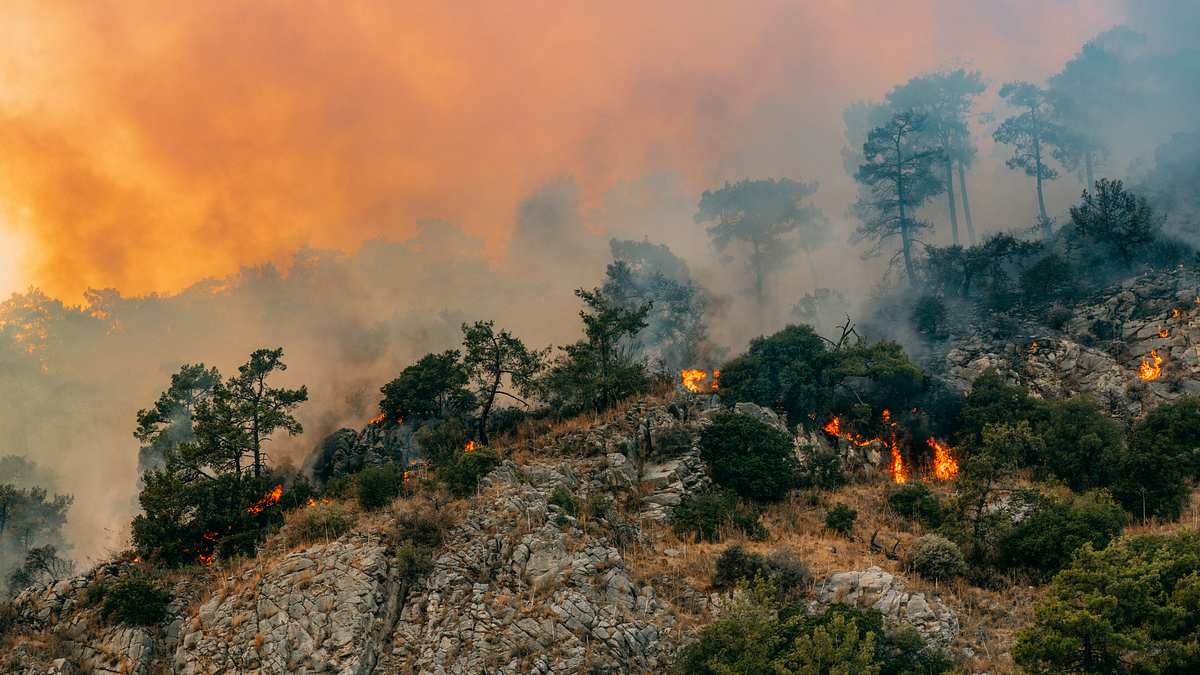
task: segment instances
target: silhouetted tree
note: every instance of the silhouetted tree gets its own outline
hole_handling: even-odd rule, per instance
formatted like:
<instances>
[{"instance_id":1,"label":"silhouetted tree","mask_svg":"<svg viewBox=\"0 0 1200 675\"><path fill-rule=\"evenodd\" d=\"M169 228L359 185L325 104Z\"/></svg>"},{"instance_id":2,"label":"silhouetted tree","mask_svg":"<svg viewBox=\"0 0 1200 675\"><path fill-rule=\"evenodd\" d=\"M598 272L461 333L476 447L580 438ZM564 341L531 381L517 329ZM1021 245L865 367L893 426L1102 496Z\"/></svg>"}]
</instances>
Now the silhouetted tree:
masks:
<instances>
[{"instance_id":1,"label":"silhouetted tree","mask_svg":"<svg viewBox=\"0 0 1200 675\"><path fill-rule=\"evenodd\" d=\"M975 149L970 137L967 118L974 99L987 89L980 72L959 69L949 72L940 72L919 76L892 90L887 96L887 101L893 110L916 112L925 116L924 135L925 144L940 151L940 159L944 167L944 177L953 245L960 243L954 183L954 165L959 164L960 178L965 174L962 165L973 160ZM966 211L968 234L972 244L975 240L975 233L967 208L965 181L960 181L960 188L964 193L964 207Z\"/></svg>"},{"instance_id":2,"label":"silhouetted tree","mask_svg":"<svg viewBox=\"0 0 1200 675\"><path fill-rule=\"evenodd\" d=\"M475 397L465 388L469 379L466 371L462 365L460 351L448 350L438 354L428 354L404 369L398 377L381 387L382 397L379 406L388 423L396 423L408 416L429 418L463 416L475 407Z\"/></svg>"},{"instance_id":3,"label":"silhouetted tree","mask_svg":"<svg viewBox=\"0 0 1200 675\"><path fill-rule=\"evenodd\" d=\"M1051 222L1046 210L1042 182L1057 178L1058 172L1046 164L1047 154L1067 141L1067 132L1054 118L1053 112L1047 101L1047 91L1031 83L1020 81L1006 83L1001 88L998 95L1023 111L1004 120L993 135L995 142L1014 146L1013 156L1005 162L1010 169L1021 169L1029 176L1034 177L1039 211L1039 226L1044 237L1048 237L1051 232Z\"/></svg>"},{"instance_id":4,"label":"silhouetted tree","mask_svg":"<svg viewBox=\"0 0 1200 675\"><path fill-rule=\"evenodd\" d=\"M528 349L521 340L505 330L496 331L494 321L478 321L471 325L463 323L463 367L471 382L476 386L481 406L478 422L478 432L480 440L484 445L488 445L487 424L490 413L498 395L506 396L526 406L528 402L501 388L506 377L517 391L525 394L532 386L535 378L543 366L545 353Z\"/></svg>"},{"instance_id":5,"label":"silhouetted tree","mask_svg":"<svg viewBox=\"0 0 1200 675\"><path fill-rule=\"evenodd\" d=\"M915 233L929 224L914 218L914 211L944 189L944 183L933 174L932 166L941 159L941 150L928 147L920 141L927 124L925 115L909 112L896 113L885 125L872 130L864 147L864 161L855 177L864 190L852 210L863 221L855 236L857 240L875 240L872 252L877 252L884 241L898 235L901 240L901 250L908 280L916 279L911 246Z\"/></svg>"},{"instance_id":6,"label":"silhouetted tree","mask_svg":"<svg viewBox=\"0 0 1200 675\"><path fill-rule=\"evenodd\" d=\"M760 307L765 303L767 275L785 263L794 253L797 246L809 252L824 244L828 233L828 222L815 206L801 204L802 200L809 198L818 190L817 182L806 183L788 179L768 179L764 180L745 180L703 193L695 217L696 222L716 222L707 231L718 251L723 252L735 241L750 247L747 265L753 275L755 298Z\"/></svg>"},{"instance_id":7,"label":"silhouetted tree","mask_svg":"<svg viewBox=\"0 0 1200 675\"><path fill-rule=\"evenodd\" d=\"M170 450L182 443L194 440L192 429L192 417L198 404L210 397L214 388L222 381L216 368L206 368L204 364L183 364L178 372L172 375L170 386L159 397L152 407L137 411L137 426L133 434L142 444L139 456L139 471L162 467Z\"/></svg>"},{"instance_id":8,"label":"silhouetted tree","mask_svg":"<svg viewBox=\"0 0 1200 675\"><path fill-rule=\"evenodd\" d=\"M282 362L283 348L270 349L260 349L253 352L247 362L239 367L238 374L227 381L225 389L234 406L250 444L254 478L261 478L264 472L265 462L263 446L276 431L282 429L291 436L303 432L302 424L290 413L302 402L308 400L307 389L304 385L297 389L276 388L268 385L267 380L272 374L286 370L287 366Z\"/></svg>"},{"instance_id":9,"label":"silhouetted tree","mask_svg":"<svg viewBox=\"0 0 1200 675\"><path fill-rule=\"evenodd\" d=\"M1094 191L1084 190L1080 204L1069 209L1075 233L1083 238L1093 240L1114 252L1127 265L1139 249L1154 241L1158 233L1159 223L1146 199L1125 190L1121 181L1101 179L1096 183Z\"/></svg>"}]
</instances>

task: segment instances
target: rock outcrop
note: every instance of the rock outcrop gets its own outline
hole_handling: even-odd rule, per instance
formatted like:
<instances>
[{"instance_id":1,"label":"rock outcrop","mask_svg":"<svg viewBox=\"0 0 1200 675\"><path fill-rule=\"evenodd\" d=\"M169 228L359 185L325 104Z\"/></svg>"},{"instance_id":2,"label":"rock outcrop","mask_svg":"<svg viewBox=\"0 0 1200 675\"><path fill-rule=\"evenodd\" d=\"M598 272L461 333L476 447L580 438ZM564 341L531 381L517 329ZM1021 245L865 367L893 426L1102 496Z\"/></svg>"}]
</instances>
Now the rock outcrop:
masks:
<instances>
[{"instance_id":1,"label":"rock outcrop","mask_svg":"<svg viewBox=\"0 0 1200 675\"><path fill-rule=\"evenodd\" d=\"M907 591L905 583L899 578L873 566L863 571L851 571L832 574L815 587L814 610L823 605L842 603L879 610L887 623L912 627L929 643L944 647L949 646L959 631L958 615L949 607L936 598L927 597L925 593Z\"/></svg>"}]
</instances>

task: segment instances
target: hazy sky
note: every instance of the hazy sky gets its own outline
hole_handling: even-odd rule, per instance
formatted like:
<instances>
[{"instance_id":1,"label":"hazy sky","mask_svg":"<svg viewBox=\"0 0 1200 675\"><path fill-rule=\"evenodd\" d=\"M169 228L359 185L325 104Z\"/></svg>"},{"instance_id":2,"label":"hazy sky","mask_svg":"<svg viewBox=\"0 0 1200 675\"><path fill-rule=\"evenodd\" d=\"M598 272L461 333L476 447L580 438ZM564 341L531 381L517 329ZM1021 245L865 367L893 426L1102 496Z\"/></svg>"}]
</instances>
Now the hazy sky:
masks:
<instances>
[{"instance_id":1,"label":"hazy sky","mask_svg":"<svg viewBox=\"0 0 1200 675\"><path fill-rule=\"evenodd\" d=\"M1017 77L1038 81L1053 73L1089 38L1126 18L1115 2L1058 1L754 2L317 2L56 2L11 0L0 33L0 294L35 284L74 303L87 287L116 287L126 294L177 290L203 277L228 274L244 264L286 260L303 245L352 251L370 237L410 237L417 219L434 218L484 239L489 256L501 257L518 217L518 204L549 182L568 176L577 184L586 228L604 230L599 214L614 185L652 174L679 173L687 197L724 180L771 175L821 180L819 200L833 218L841 218L854 190L841 167L842 109L853 100L880 97L889 87L925 70L966 64L981 69L992 84ZM657 222L633 223L654 238Z\"/></svg>"}]
</instances>

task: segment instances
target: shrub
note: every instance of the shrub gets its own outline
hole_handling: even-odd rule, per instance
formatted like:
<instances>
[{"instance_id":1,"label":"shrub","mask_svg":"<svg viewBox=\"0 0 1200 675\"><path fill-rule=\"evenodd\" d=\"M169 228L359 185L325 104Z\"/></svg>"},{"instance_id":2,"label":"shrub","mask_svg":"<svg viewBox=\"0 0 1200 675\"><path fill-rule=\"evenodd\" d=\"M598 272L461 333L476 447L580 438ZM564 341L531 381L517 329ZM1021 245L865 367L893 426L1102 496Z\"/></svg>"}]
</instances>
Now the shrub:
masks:
<instances>
[{"instance_id":1,"label":"shrub","mask_svg":"<svg viewBox=\"0 0 1200 675\"><path fill-rule=\"evenodd\" d=\"M18 617L17 612L9 601L0 601L0 640L11 630L15 627Z\"/></svg>"},{"instance_id":2,"label":"shrub","mask_svg":"<svg viewBox=\"0 0 1200 675\"><path fill-rule=\"evenodd\" d=\"M717 484L731 489L742 497L758 501L779 501L795 483L797 468L790 435L748 416L725 412L718 414L702 432L700 440L701 457L711 466L713 479Z\"/></svg>"},{"instance_id":3,"label":"shrub","mask_svg":"<svg viewBox=\"0 0 1200 675\"><path fill-rule=\"evenodd\" d=\"M367 510L375 510L388 504L400 494L403 483L403 472L399 466L393 463L366 468L357 475L357 496L360 506Z\"/></svg>"},{"instance_id":4,"label":"shrub","mask_svg":"<svg viewBox=\"0 0 1200 675\"><path fill-rule=\"evenodd\" d=\"M457 453L466 445L470 438L470 433L465 425L457 419L430 422L424 425L414 434L414 440L427 460L435 466L441 466L452 461Z\"/></svg>"},{"instance_id":5,"label":"shrub","mask_svg":"<svg viewBox=\"0 0 1200 675\"><path fill-rule=\"evenodd\" d=\"M586 502L584 510L588 517L594 519L602 519L607 518L612 509L612 501L610 497L600 494L592 494Z\"/></svg>"},{"instance_id":6,"label":"shrub","mask_svg":"<svg viewBox=\"0 0 1200 675\"><path fill-rule=\"evenodd\" d=\"M446 465L437 469L436 476L447 488L453 494L460 497L469 496L474 493L480 479L501 463L501 458L497 453L489 448L483 447L470 452L459 451L453 461Z\"/></svg>"},{"instance_id":7,"label":"shrub","mask_svg":"<svg viewBox=\"0 0 1200 675\"><path fill-rule=\"evenodd\" d=\"M401 579L408 581L414 581L431 570L433 566L432 552L429 548L412 544L404 544L396 549L395 562L397 572Z\"/></svg>"},{"instance_id":8,"label":"shrub","mask_svg":"<svg viewBox=\"0 0 1200 675\"><path fill-rule=\"evenodd\" d=\"M1001 540L999 546L1001 563L1005 568L1026 570L1035 581L1044 582L1069 563L1076 550L1088 543L1099 550L1119 535L1126 520L1125 512L1105 493L1089 493L1066 501L1044 497L1040 499L1033 513L1018 524Z\"/></svg>"},{"instance_id":9,"label":"shrub","mask_svg":"<svg viewBox=\"0 0 1200 675\"><path fill-rule=\"evenodd\" d=\"M739 545L734 545L726 548L717 559L715 573L713 579L713 586L717 588L728 588L743 580L753 580L756 575L765 574L765 558L757 553L748 553Z\"/></svg>"},{"instance_id":10,"label":"shrub","mask_svg":"<svg viewBox=\"0 0 1200 675\"><path fill-rule=\"evenodd\" d=\"M825 519L825 526L831 530L845 536L851 532L857 516L857 511L842 503L837 503L833 508L827 511Z\"/></svg>"},{"instance_id":11,"label":"shrub","mask_svg":"<svg viewBox=\"0 0 1200 675\"><path fill-rule=\"evenodd\" d=\"M105 618L122 624L138 626L148 626L158 624L165 618L170 595L147 577L135 575L122 578L106 590L100 614Z\"/></svg>"},{"instance_id":12,"label":"shrub","mask_svg":"<svg viewBox=\"0 0 1200 675\"><path fill-rule=\"evenodd\" d=\"M519 407L510 406L495 409L491 413L488 419L488 433L497 435L514 433L522 422L528 417L527 413Z\"/></svg>"},{"instance_id":13,"label":"shrub","mask_svg":"<svg viewBox=\"0 0 1200 675\"><path fill-rule=\"evenodd\" d=\"M672 524L676 535L694 534L695 541L720 541L722 528L731 526L753 537L765 537L765 529L759 521L759 514L757 510L740 505L736 495L730 491L718 489L696 495L689 495L675 508Z\"/></svg>"},{"instance_id":14,"label":"shrub","mask_svg":"<svg viewBox=\"0 0 1200 675\"><path fill-rule=\"evenodd\" d=\"M1122 457L1113 490L1114 495L1127 510L1141 518L1156 517L1173 520L1179 517L1188 492L1187 480L1189 476L1200 477L1200 398L1187 396L1155 408L1136 424L1130 436L1128 449Z\"/></svg>"},{"instance_id":15,"label":"shrub","mask_svg":"<svg viewBox=\"0 0 1200 675\"><path fill-rule=\"evenodd\" d=\"M931 534L920 537L913 543L908 556L908 562L919 575L929 580L946 580L962 575L968 569L963 555L959 547L949 540L938 535Z\"/></svg>"},{"instance_id":16,"label":"shrub","mask_svg":"<svg viewBox=\"0 0 1200 675\"><path fill-rule=\"evenodd\" d=\"M339 503L318 503L304 509L287 527L286 540L289 546L317 541L338 539L355 525L355 514Z\"/></svg>"},{"instance_id":17,"label":"shrub","mask_svg":"<svg viewBox=\"0 0 1200 675\"><path fill-rule=\"evenodd\" d=\"M1087 545L1078 551L1070 564L1056 575L1035 609L1035 619L1019 635L1012 653L1015 662L1030 673L1173 673L1200 672L1200 654L1196 651L1197 612L1200 607L1200 533L1183 531L1168 536L1152 535L1121 539L1098 551Z\"/></svg>"},{"instance_id":18,"label":"shrub","mask_svg":"<svg viewBox=\"0 0 1200 675\"><path fill-rule=\"evenodd\" d=\"M578 515L579 511L579 504L577 499L571 492L560 486L557 486L548 499L548 503L559 508L568 515L574 517Z\"/></svg>"},{"instance_id":19,"label":"shrub","mask_svg":"<svg viewBox=\"0 0 1200 675\"><path fill-rule=\"evenodd\" d=\"M817 448L811 447L806 449L799 471L799 483L803 486L829 490L845 485L848 481L842 470L841 458L837 451L831 448Z\"/></svg>"},{"instance_id":20,"label":"shrub","mask_svg":"<svg viewBox=\"0 0 1200 675\"><path fill-rule=\"evenodd\" d=\"M893 489L888 498L889 507L897 514L917 521L927 528L936 528L941 524L942 516L942 505L938 496L931 492L926 484L918 482L913 482L901 485Z\"/></svg>"},{"instance_id":21,"label":"shrub","mask_svg":"<svg viewBox=\"0 0 1200 675\"><path fill-rule=\"evenodd\" d=\"M356 487L356 477L352 475L342 475L331 479L323 486L322 495L329 498L337 499L348 498L354 496Z\"/></svg>"},{"instance_id":22,"label":"shrub","mask_svg":"<svg viewBox=\"0 0 1200 675\"><path fill-rule=\"evenodd\" d=\"M1093 400L1084 396L1077 396L1061 401L1048 402L1049 418L1046 424L1037 429L1045 442L1044 469L1061 480L1077 492L1096 487L1105 487L1112 484L1121 454L1124 434L1118 422L1107 416Z\"/></svg>"},{"instance_id":23,"label":"shrub","mask_svg":"<svg viewBox=\"0 0 1200 675\"><path fill-rule=\"evenodd\" d=\"M920 297L914 304L911 311L911 321L917 332L931 339L939 339L945 335L944 325L947 313L946 306L942 299L931 295L926 295Z\"/></svg>"},{"instance_id":24,"label":"shrub","mask_svg":"<svg viewBox=\"0 0 1200 675\"><path fill-rule=\"evenodd\" d=\"M767 337L759 337L752 340L746 353L721 366L720 397L723 402L730 403L742 401L770 407L782 405L790 420L808 423L808 413L828 409L829 389L822 383L822 375L832 363L832 357L823 339L810 327L793 325Z\"/></svg>"}]
</instances>

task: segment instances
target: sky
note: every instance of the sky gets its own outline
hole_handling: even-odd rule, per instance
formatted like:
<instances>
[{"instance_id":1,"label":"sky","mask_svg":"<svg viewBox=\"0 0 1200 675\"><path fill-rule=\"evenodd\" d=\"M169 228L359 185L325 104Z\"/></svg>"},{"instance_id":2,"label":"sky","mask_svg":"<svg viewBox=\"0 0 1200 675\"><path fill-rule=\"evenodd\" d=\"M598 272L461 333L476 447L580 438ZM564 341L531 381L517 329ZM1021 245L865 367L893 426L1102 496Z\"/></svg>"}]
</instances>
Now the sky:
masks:
<instances>
[{"instance_id":1,"label":"sky","mask_svg":"<svg viewBox=\"0 0 1200 675\"><path fill-rule=\"evenodd\" d=\"M1017 77L1039 81L1054 72L1085 40L1128 17L1117 3L1100 1L725 2L497 3L457 2L108 2L70 3L12 0L0 34L0 295L34 286L74 304L87 288L116 288L125 295L177 292L190 284L268 261L285 266L302 247L351 251L376 237L405 241L426 220L479 237L492 265L506 258L523 202L555 182L570 179L578 187L583 231L599 236L616 227L604 207L614 191L654 175L673 174L688 200L709 186L746 177L783 176L822 182L818 200L838 220L854 192L841 166L842 108L856 100L879 97L891 86L927 70L963 65L979 68L993 84ZM687 242L685 234L633 212L623 223L626 233ZM998 172L999 179L1021 187L1021 179Z\"/></svg>"}]
</instances>

